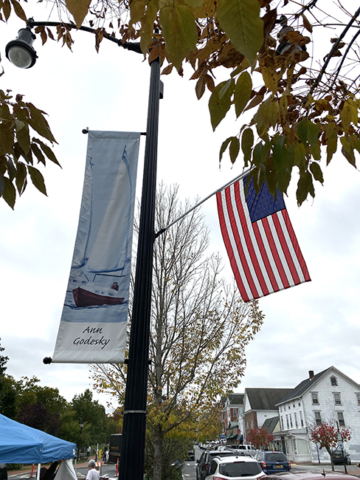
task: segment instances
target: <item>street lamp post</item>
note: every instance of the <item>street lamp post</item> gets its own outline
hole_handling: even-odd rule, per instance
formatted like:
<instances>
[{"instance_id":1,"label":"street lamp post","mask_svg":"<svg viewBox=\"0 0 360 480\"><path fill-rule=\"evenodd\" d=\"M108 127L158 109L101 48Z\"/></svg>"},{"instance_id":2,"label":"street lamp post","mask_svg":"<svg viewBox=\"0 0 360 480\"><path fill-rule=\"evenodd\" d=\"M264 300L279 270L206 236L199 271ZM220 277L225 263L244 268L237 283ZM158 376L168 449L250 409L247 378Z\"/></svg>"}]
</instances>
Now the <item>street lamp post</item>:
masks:
<instances>
[{"instance_id":1,"label":"street lamp post","mask_svg":"<svg viewBox=\"0 0 360 480\"><path fill-rule=\"evenodd\" d=\"M120 460L119 480L143 480L144 474L146 418L148 369L149 361L148 357L149 349L153 254L155 207L159 111L159 101L162 96L162 83L160 79L160 62L158 57L151 64L147 125L140 219L137 257L130 340L127 379L124 412L123 435ZM39 22L29 19L26 32L20 33L17 40L9 43L6 49L6 55L8 59L21 68L29 68L35 64L36 53L32 46L33 39L31 28L35 26L58 26L63 22ZM116 43L120 46L142 54L139 43L122 42L109 35L104 35L105 38ZM80 26L80 30L96 33L94 29ZM73 29L77 27L73 24L65 24ZM23 45L27 37L30 45ZM20 49L24 47L24 55ZM21 60L16 64L16 58Z\"/></svg>"}]
</instances>

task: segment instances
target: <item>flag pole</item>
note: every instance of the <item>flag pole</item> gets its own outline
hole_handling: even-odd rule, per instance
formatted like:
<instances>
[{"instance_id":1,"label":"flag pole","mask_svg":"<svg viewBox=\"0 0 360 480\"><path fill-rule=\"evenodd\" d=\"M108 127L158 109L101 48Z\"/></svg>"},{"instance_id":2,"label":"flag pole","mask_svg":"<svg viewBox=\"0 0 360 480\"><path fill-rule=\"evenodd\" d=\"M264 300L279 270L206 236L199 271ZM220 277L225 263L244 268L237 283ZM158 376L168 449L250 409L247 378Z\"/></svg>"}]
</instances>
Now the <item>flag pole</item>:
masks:
<instances>
[{"instance_id":1,"label":"flag pole","mask_svg":"<svg viewBox=\"0 0 360 480\"><path fill-rule=\"evenodd\" d=\"M182 219L191 212L197 208L206 201L214 195L228 186L239 180L249 174L254 167L250 168L221 187L196 204L196 205L191 208L186 212L171 223L165 227L161 229L155 234L155 238L156 238L162 234L169 228Z\"/></svg>"}]
</instances>

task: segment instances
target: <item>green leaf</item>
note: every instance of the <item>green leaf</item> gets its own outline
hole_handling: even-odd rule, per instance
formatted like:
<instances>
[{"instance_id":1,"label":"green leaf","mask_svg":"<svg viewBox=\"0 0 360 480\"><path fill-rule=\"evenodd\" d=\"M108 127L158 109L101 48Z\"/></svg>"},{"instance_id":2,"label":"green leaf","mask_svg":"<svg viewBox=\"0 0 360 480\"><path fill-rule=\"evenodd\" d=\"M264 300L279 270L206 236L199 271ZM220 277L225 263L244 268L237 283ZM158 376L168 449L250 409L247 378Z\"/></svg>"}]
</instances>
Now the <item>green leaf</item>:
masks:
<instances>
[{"instance_id":1,"label":"green leaf","mask_svg":"<svg viewBox=\"0 0 360 480\"><path fill-rule=\"evenodd\" d=\"M307 139L311 147L315 147L317 144L318 143L319 129L318 125L313 123L310 121L308 121L307 128Z\"/></svg>"},{"instance_id":2,"label":"green leaf","mask_svg":"<svg viewBox=\"0 0 360 480\"><path fill-rule=\"evenodd\" d=\"M61 166L56 157L54 153L49 146L44 143L40 140L34 137L32 140L34 142L38 143L45 154L49 160L61 167Z\"/></svg>"},{"instance_id":3,"label":"green leaf","mask_svg":"<svg viewBox=\"0 0 360 480\"><path fill-rule=\"evenodd\" d=\"M241 114L249 100L251 95L252 89L252 81L250 76L248 72L243 72L238 79L235 86L234 93L234 100L236 116L237 118Z\"/></svg>"},{"instance_id":4,"label":"green leaf","mask_svg":"<svg viewBox=\"0 0 360 480\"><path fill-rule=\"evenodd\" d=\"M29 165L28 169L32 182L37 189L42 193L47 196L47 194L44 180L43 176L39 170Z\"/></svg>"},{"instance_id":5,"label":"green leaf","mask_svg":"<svg viewBox=\"0 0 360 480\"><path fill-rule=\"evenodd\" d=\"M1 125L0 123L0 144L4 152L5 153L12 154L12 151L14 143L14 133L13 129L9 127L2 123Z\"/></svg>"},{"instance_id":6,"label":"green leaf","mask_svg":"<svg viewBox=\"0 0 360 480\"><path fill-rule=\"evenodd\" d=\"M27 170L25 164L21 162L18 162L17 167L16 182L16 186L19 194L21 195L23 192L25 188L25 183L27 176Z\"/></svg>"},{"instance_id":7,"label":"green leaf","mask_svg":"<svg viewBox=\"0 0 360 480\"><path fill-rule=\"evenodd\" d=\"M336 152L337 150L337 146L338 136L336 132L334 130L333 132L328 139L326 143L327 145L327 165L329 164L333 156Z\"/></svg>"},{"instance_id":8,"label":"green leaf","mask_svg":"<svg viewBox=\"0 0 360 480\"><path fill-rule=\"evenodd\" d=\"M82 25L83 21L87 14L91 1L92 0L66 0L66 6L69 11L73 16L77 27L78 29Z\"/></svg>"},{"instance_id":9,"label":"green leaf","mask_svg":"<svg viewBox=\"0 0 360 480\"><path fill-rule=\"evenodd\" d=\"M29 152L30 148L30 142L29 127L21 122L17 121L16 124L17 133L16 134L17 140L20 146L26 155ZM18 124L23 124L23 127L19 126L20 129L18 129Z\"/></svg>"},{"instance_id":10,"label":"green leaf","mask_svg":"<svg viewBox=\"0 0 360 480\"><path fill-rule=\"evenodd\" d=\"M349 141L346 137L341 137L340 140L343 146L342 150L342 154L343 154L350 164L356 168L356 162L353 150L353 148Z\"/></svg>"},{"instance_id":11,"label":"green leaf","mask_svg":"<svg viewBox=\"0 0 360 480\"><path fill-rule=\"evenodd\" d=\"M198 8L202 6L204 2L204 0L185 0L185 2L189 7L194 8L192 9Z\"/></svg>"},{"instance_id":12,"label":"green leaf","mask_svg":"<svg viewBox=\"0 0 360 480\"><path fill-rule=\"evenodd\" d=\"M305 146L301 143L295 143L294 148L294 164L298 167L300 171L304 171L306 167L305 160L306 155L306 151Z\"/></svg>"},{"instance_id":13,"label":"green leaf","mask_svg":"<svg viewBox=\"0 0 360 480\"><path fill-rule=\"evenodd\" d=\"M300 179L299 179L296 193L297 201L299 206L305 201L309 193L313 198L315 197L315 193L311 174L307 171L300 175Z\"/></svg>"},{"instance_id":14,"label":"green leaf","mask_svg":"<svg viewBox=\"0 0 360 480\"><path fill-rule=\"evenodd\" d=\"M16 0L11 0L14 10L17 16L22 20L26 22L27 22L27 18L25 13L19 2Z\"/></svg>"},{"instance_id":15,"label":"green leaf","mask_svg":"<svg viewBox=\"0 0 360 480\"><path fill-rule=\"evenodd\" d=\"M230 108L231 104L231 97L234 89L228 88L223 95L221 99L219 94L222 89L227 82L224 81L217 85L211 95L209 101L209 107L211 119L211 123L214 131L219 124L223 119Z\"/></svg>"},{"instance_id":16,"label":"green leaf","mask_svg":"<svg viewBox=\"0 0 360 480\"><path fill-rule=\"evenodd\" d=\"M57 143L50 130L49 125L45 118L43 114L44 112L36 108L33 104L27 102L27 107L29 108L31 115L31 120L28 121L32 128L33 128L41 135L53 143Z\"/></svg>"},{"instance_id":17,"label":"green leaf","mask_svg":"<svg viewBox=\"0 0 360 480\"><path fill-rule=\"evenodd\" d=\"M158 10L158 2L154 0L145 3L147 7L143 16L142 19L142 24L140 32L141 38L140 43L141 49L144 54L148 53L149 47L153 40L154 34L153 36L154 30L154 22L157 16Z\"/></svg>"},{"instance_id":18,"label":"green leaf","mask_svg":"<svg viewBox=\"0 0 360 480\"><path fill-rule=\"evenodd\" d=\"M160 22L162 26L165 41L166 51L168 55L169 62L173 63L178 70L180 70L184 58L194 50L198 39L197 31L194 14L190 8L186 5L172 4L174 5L164 6L160 11Z\"/></svg>"},{"instance_id":19,"label":"green leaf","mask_svg":"<svg viewBox=\"0 0 360 480\"><path fill-rule=\"evenodd\" d=\"M316 180L323 184L324 180L322 171L320 165L316 162L312 162L310 166L310 170Z\"/></svg>"},{"instance_id":20,"label":"green leaf","mask_svg":"<svg viewBox=\"0 0 360 480\"><path fill-rule=\"evenodd\" d=\"M308 123L306 119L307 118L303 118L297 127L297 134L301 142L306 146L307 139L308 137Z\"/></svg>"},{"instance_id":21,"label":"green leaf","mask_svg":"<svg viewBox=\"0 0 360 480\"><path fill-rule=\"evenodd\" d=\"M221 162L222 158L223 155L230 142L233 137L230 137L226 139L222 144L219 155L219 162Z\"/></svg>"},{"instance_id":22,"label":"green leaf","mask_svg":"<svg viewBox=\"0 0 360 480\"><path fill-rule=\"evenodd\" d=\"M16 198L16 191L12 183L7 177L3 177L4 184L4 188L2 196L8 205L13 209L15 204Z\"/></svg>"},{"instance_id":23,"label":"green leaf","mask_svg":"<svg viewBox=\"0 0 360 480\"><path fill-rule=\"evenodd\" d=\"M248 128L244 130L242 137L241 147L244 154L244 163L247 168L249 162L251 159L251 154L252 148L254 141L254 136L253 132L251 128Z\"/></svg>"},{"instance_id":24,"label":"green leaf","mask_svg":"<svg viewBox=\"0 0 360 480\"><path fill-rule=\"evenodd\" d=\"M217 14L219 23L221 27L225 32L236 49L241 53L249 60L252 65L263 43L263 22L260 18L260 6L258 0L219 0L217 8Z\"/></svg>"},{"instance_id":25,"label":"green leaf","mask_svg":"<svg viewBox=\"0 0 360 480\"><path fill-rule=\"evenodd\" d=\"M240 143L238 138L237 137L233 137L231 140L229 151L230 153L230 159L232 163L233 164L234 164L239 153L240 147Z\"/></svg>"},{"instance_id":26,"label":"green leaf","mask_svg":"<svg viewBox=\"0 0 360 480\"><path fill-rule=\"evenodd\" d=\"M38 147L36 143L33 143L31 146L32 151L38 159L38 162L44 164L42 165L46 165L45 157L44 156L42 152L39 147Z\"/></svg>"}]
</instances>

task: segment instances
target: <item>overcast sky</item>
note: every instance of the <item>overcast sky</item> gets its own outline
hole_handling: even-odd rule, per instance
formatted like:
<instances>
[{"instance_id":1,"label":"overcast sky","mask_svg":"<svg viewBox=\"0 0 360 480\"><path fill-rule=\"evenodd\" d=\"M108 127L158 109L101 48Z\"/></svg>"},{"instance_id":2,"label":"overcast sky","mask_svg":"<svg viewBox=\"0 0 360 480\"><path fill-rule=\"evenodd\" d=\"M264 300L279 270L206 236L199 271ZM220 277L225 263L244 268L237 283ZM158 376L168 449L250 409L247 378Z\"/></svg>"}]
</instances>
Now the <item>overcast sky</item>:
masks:
<instances>
[{"instance_id":1,"label":"overcast sky","mask_svg":"<svg viewBox=\"0 0 360 480\"><path fill-rule=\"evenodd\" d=\"M76 233L84 173L87 139L81 132L85 127L95 130L146 131L149 68L140 55L126 51L104 40L98 55L95 51L93 36L83 32L74 33L75 43L72 53L52 41L42 47L39 37L34 44L39 57L33 69L24 71L12 66L5 58L5 44L14 38L22 23L14 19L0 29L2 63L5 69L0 88L24 94L26 99L47 112L52 130L60 145L54 149L63 169L50 164L44 169L49 198L44 197L30 185L22 198L18 200L14 213L1 199L0 204L1 232L0 239L1 343L10 359L7 372L17 378L36 375L43 385L57 387L68 400L91 385L88 366L56 364L45 366L41 360L46 356L52 356L64 299ZM360 334L359 313L360 255L359 251L360 229L358 218L360 173L349 165L342 155L338 154L326 170L324 188L317 184L315 201L308 201L299 209L296 204L293 185L286 203L294 228L311 276L311 282L260 299L260 307L265 314L264 326L247 349L247 370L238 391L248 387L294 387L308 376L308 370L320 371L332 365L359 383ZM232 111L213 135L207 108L208 96L199 101L195 97L195 82L188 81L190 71L186 71L186 78L180 78L176 73L162 78L165 88L160 110L158 167L158 181L180 184L180 193L183 198L203 198L242 172L241 160L232 167L227 157L219 169L218 154L221 143L226 137L238 133L242 119L236 121ZM218 223L215 196L201 208L211 231L211 248L223 256L226 276L232 277ZM144 140L142 136L139 164L139 186L143 166ZM44 7L40 4L34 20L45 20ZM105 405L106 397L96 395Z\"/></svg>"}]
</instances>

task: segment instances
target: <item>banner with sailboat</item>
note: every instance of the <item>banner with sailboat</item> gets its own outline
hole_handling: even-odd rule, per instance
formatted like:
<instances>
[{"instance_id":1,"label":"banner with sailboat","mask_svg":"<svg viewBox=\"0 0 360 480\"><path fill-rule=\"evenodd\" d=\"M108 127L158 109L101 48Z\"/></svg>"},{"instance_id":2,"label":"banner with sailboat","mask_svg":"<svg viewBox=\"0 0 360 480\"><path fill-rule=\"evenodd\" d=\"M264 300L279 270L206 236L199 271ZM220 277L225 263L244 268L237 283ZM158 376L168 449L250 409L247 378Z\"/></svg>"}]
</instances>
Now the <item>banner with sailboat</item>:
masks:
<instances>
[{"instance_id":1,"label":"banner with sailboat","mask_svg":"<svg viewBox=\"0 0 360 480\"><path fill-rule=\"evenodd\" d=\"M84 183L79 222L69 280L54 353L52 361L56 363L93 363L124 362L126 343L127 315L128 309L136 179L140 137L140 133L89 131Z\"/></svg>"}]
</instances>

